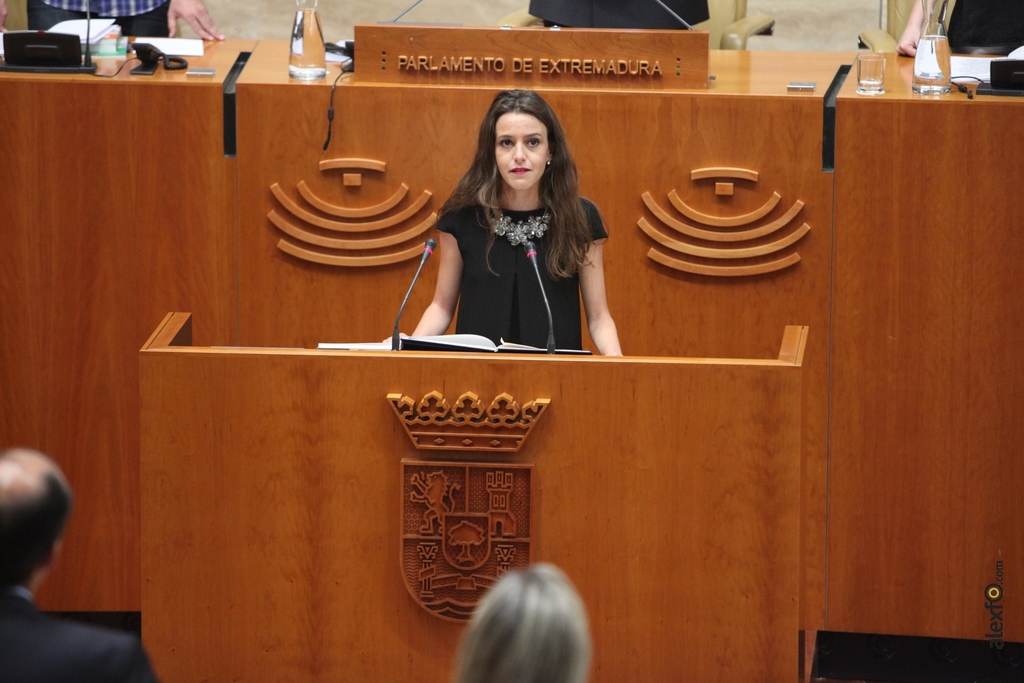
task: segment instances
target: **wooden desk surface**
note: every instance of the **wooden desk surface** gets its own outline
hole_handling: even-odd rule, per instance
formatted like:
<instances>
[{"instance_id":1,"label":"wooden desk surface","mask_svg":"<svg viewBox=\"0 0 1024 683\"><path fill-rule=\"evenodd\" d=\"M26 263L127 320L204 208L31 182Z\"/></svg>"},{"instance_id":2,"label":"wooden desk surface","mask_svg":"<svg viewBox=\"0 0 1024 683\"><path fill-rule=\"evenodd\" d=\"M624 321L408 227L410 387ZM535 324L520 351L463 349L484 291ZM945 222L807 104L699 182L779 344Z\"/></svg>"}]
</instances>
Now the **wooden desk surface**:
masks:
<instances>
[{"instance_id":1,"label":"wooden desk surface","mask_svg":"<svg viewBox=\"0 0 1024 683\"><path fill-rule=\"evenodd\" d=\"M186 77L186 70L168 71L161 67L151 76L130 75L130 70L139 64L137 60L127 64L115 77L114 75L127 59L123 57L110 57L94 58L97 68L96 75L80 74L45 74L0 72L0 79L10 79L14 81L35 80L42 82L81 82L95 79L99 82L112 81L120 84L129 83L181 83L197 85L223 82L240 52L252 51L258 42L254 40L240 40L235 39L222 41L204 41L204 56L186 58L190 67L200 67L215 68L218 72L212 77ZM98 78L106 75L112 78Z\"/></svg>"},{"instance_id":2,"label":"wooden desk surface","mask_svg":"<svg viewBox=\"0 0 1024 683\"><path fill-rule=\"evenodd\" d=\"M968 104L977 105L984 103L1005 106L1024 106L1024 98L1018 97L976 95L973 100L969 100L966 94L959 91L954 84L949 95L937 96L924 96L913 93L912 85L914 58L886 53L886 63L884 85L885 93L878 95L862 95L857 93L857 73L855 61L851 60L852 68L838 96L839 99L890 102L896 101L941 102L948 106L952 104ZM978 83L964 79L962 82L972 91L976 91Z\"/></svg>"},{"instance_id":3,"label":"wooden desk surface","mask_svg":"<svg viewBox=\"0 0 1024 683\"><path fill-rule=\"evenodd\" d=\"M796 53L768 51L733 51L711 50L709 62L710 73L715 77L707 90L684 91L688 94L701 93L724 95L776 95L794 98L822 98L840 65L853 63L856 52ZM291 84L297 87L326 87L333 83L340 70L338 65L328 64L327 78L312 83L289 80L287 67L289 47L285 41L260 41L239 80L239 84ZM357 77L361 64L357 45L356 74L343 76L339 84L356 87L433 88L422 84L412 85L360 83ZM817 83L817 89L811 93L787 92L786 87L792 81L811 81ZM480 90L477 86L439 85L435 88ZM539 91L580 91L554 87L542 87ZM613 92L621 94L620 90L594 90L588 92Z\"/></svg>"},{"instance_id":4,"label":"wooden desk surface","mask_svg":"<svg viewBox=\"0 0 1024 683\"><path fill-rule=\"evenodd\" d=\"M314 81L302 81L290 79L288 73L289 44L285 41L260 41L254 50L238 80L238 84L290 84L298 88L303 87L307 88L330 87L340 72L341 66L337 64L327 64L327 77ZM353 76L344 76L342 82L350 81Z\"/></svg>"},{"instance_id":5,"label":"wooden desk surface","mask_svg":"<svg viewBox=\"0 0 1024 683\"><path fill-rule=\"evenodd\" d=\"M716 76L709 89L709 94L734 94L768 96L775 95L793 98L807 98L822 99L841 65L854 63L856 52L795 52L711 50L710 73ZM794 81L817 83L814 92L787 92L787 84Z\"/></svg>"}]
</instances>

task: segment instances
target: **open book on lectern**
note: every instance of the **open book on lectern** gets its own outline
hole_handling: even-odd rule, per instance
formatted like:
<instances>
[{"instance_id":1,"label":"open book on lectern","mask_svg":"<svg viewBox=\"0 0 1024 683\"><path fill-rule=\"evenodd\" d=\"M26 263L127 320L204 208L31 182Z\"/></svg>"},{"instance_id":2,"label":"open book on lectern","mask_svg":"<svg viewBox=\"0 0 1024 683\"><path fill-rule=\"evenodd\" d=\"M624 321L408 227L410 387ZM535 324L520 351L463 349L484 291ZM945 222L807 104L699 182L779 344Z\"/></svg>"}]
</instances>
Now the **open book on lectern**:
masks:
<instances>
[{"instance_id":1,"label":"open book on lectern","mask_svg":"<svg viewBox=\"0 0 1024 683\"><path fill-rule=\"evenodd\" d=\"M446 335L401 338L401 349L417 351L509 353L528 354L547 354L546 349L525 345L503 342L497 345L484 336L472 334L454 334ZM332 350L390 350L390 342L382 343L319 343L317 349ZM563 355L592 355L590 351L571 349L556 349L555 353Z\"/></svg>"}]
</instances>

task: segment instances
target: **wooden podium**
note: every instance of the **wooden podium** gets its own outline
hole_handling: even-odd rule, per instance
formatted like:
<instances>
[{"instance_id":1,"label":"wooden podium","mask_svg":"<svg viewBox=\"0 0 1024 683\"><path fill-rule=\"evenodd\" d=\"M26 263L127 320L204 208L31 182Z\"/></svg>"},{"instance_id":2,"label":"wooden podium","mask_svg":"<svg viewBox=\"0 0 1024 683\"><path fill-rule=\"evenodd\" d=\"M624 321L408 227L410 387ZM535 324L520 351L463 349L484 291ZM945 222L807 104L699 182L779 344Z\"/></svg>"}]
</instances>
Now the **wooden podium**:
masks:
<instances>
[{"instance_id":1,"label":"wooden podium","mask_svg":"<svg viewBox=\"0 0 1024 683\"><path fill-rule=\"evenodd\" d=\"M190 314L169 314L141 351L143 638L162 680L448 681L463 624L438 618L419 605L404 584L400 552L405 504L403 464L412 461L494 462L532 469L530 560L556 563L573 579L589 610L595 650L593 683L628 680L792 681L798 669L800 449L803 351L808 328L788 327L778 360L631 358L627 359L192 347ZM416 450L387 396L396 393L417 399L435 391L451 403L468 391L486 401L505 393L520 404L549 399L518 452Z\"/></svg>"}]
</instances>

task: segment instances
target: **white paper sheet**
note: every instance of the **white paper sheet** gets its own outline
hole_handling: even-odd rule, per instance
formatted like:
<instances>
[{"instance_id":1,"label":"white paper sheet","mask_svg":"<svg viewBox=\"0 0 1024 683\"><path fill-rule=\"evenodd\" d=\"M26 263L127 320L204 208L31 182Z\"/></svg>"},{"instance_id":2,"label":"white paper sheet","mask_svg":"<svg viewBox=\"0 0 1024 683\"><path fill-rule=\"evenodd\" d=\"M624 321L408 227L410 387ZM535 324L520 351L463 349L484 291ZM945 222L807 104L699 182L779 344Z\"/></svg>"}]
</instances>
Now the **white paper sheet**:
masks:
<instances>
[{"instance_id":1,"label":"white paper sheet","mask_svg":"<svg viewBox=\"0 0 1024 683\"><path fill-rule=\"evenodd\" d=\"M382 351L391 351L391 341L387 342L372 342L350 343L319 343L317 348L321 350L359 350Z\"/></svg>"},{"instance_id":2,"label":"white paper sheet","mask_svg":"<svg viewBox=\"0 0 1024 683\"><path fill-rule=\"evenodd\" d=\"M951 76L954 81L961 78L971 80L975 78L988 82L990 78L990 65L993 58L979 57L971 57L951 56Z\"/></svg>"},{"instance_id":3,"label":"white paper sheet","mask_svg":"<svg viewBox=\"0 0 1024 683\"><path fill-rule=\"evenodd\" d=\"M165 54L173 56L204 56L204 48L203 41L199 39L157 38L140 37L134 42L151 44Z\"/></svg>"}]
</instances>

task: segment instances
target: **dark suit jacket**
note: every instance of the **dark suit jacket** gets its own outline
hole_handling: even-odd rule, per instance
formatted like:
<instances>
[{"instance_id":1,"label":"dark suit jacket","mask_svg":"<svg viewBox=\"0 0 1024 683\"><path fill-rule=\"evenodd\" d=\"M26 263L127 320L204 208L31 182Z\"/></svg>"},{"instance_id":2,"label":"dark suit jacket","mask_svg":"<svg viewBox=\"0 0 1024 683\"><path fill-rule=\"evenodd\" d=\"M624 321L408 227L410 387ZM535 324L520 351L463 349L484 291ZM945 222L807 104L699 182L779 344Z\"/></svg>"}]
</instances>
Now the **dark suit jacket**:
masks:
<instances>
[{"instance_id":1,"label":"dark suit jacket","mask_svg":"<svg viewBox=\"0 0 1024 683\"><path fill-rule=\"evenodd\" d=\"M560 25L571 27L662 29L677 29L682 28L677 20L654 0L531 0L529 8L530 14ZM671 9L692 25L709 19L707 0L663 0Z\"/></svg>"},{"instance_id":2,"label":"dark suit jacket","mask_svg":"<svg viewBox=\"0 0 1024 683\"><path fill-rule=\"evenodd\" d=\"M53 618L42 613L22 597L8 593L0 586L0 683L152 683L155 678L139 639L130 634Z\"/></svg>"}]
</instances>

